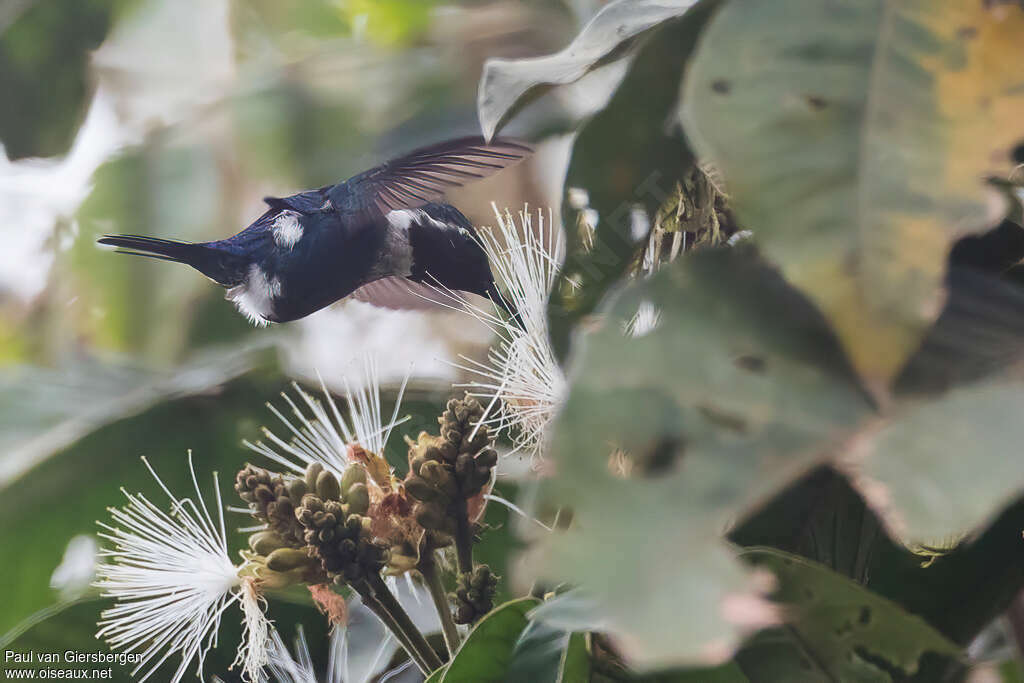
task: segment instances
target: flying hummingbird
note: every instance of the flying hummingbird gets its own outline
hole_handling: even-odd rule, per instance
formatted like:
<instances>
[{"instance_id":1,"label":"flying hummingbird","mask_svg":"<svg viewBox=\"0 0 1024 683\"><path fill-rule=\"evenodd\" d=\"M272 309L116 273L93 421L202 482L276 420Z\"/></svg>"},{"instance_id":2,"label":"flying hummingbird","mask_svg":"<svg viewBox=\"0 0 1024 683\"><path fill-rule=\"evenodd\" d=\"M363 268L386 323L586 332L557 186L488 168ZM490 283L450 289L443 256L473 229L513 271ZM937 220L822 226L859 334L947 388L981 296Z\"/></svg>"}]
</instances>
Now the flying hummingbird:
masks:
<instances>
[{"instance_id":1,"label":"flying hummingbird","mask_svg":"<svg viewBox=\"0 0 1024 683\"><path fill-rule=\"evenodd\" d=\"M454 206L439 202L445 190L486 176L522 159L532 150L522 143L501 139L485 143L481 137L455 139L415 151L339 183L281 198L267 197L268 210L241 232L222 240L194 243L134 235L105 235L97 242L116 247L122 253L185 263L227 289L226 297L255 325L297 320L348 296L391 308L421 308L426 300L437 296L433 286L489 297L515 317L497 289L486 256L468 219Z\"/></svg>"}]
</instances>

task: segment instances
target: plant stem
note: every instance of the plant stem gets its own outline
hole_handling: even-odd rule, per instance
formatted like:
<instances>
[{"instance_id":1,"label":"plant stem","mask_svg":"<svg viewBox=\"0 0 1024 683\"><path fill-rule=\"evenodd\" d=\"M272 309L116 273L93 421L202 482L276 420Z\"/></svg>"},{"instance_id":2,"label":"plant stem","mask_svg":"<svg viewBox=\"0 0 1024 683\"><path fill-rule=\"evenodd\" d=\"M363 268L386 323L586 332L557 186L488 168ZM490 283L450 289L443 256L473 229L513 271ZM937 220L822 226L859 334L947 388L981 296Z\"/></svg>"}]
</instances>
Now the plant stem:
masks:
<instances>
[{"instance_id":1,"label":"plant stem","mask_svg":"<svg viewBox=\"0 0 1024 683\"><path fill-rule=\"evenodd\" d=\"M467 501L460 497L455 514L456 527L455 540L458 569L461 574L471 573L473 569L472 551L473 541L473 536L468 517Z\"/></svg>"},{"instance_id":2,"label":"plant stem","mask_svg":"<svg viewBox=\"0 0 1024 683\"><path fill-rule=\"evenodd\" d=\"M454 621L446 592L442 583L434 555L434 551L427 548L419 564L418 568L424 579L439 616L445 641L450 657L454 657L460 643L460 637L458 629Z\"/></svg>"},{"instance_id":3,"label":"plant stem","mask_svg":"<svg viewBox=\"0 0 1024 683\"><path fill-rule=\"evenodd\" d=\"M374 613L394 636L410 658L425 676L429 675L428 666L403 630L392 616L375 597L372 590L363 581L358 584L350 584L362 599L364 605Z\"/></svg>"},{"instance_id":4,"label":"plant stem","mask_svg":"<svg viewBox=\"0 0 1024 683\"><path fill-rule=\"evenodd\" d=\"M407 638L410 647L416 651L422 662L421 668L426 667L424 674L428 675L443 665L437 654L429 644L379 575L373 573L366 581L374 597L384 611L394 620L396 632L401 630Z\"/></svg>"}]
</instances>

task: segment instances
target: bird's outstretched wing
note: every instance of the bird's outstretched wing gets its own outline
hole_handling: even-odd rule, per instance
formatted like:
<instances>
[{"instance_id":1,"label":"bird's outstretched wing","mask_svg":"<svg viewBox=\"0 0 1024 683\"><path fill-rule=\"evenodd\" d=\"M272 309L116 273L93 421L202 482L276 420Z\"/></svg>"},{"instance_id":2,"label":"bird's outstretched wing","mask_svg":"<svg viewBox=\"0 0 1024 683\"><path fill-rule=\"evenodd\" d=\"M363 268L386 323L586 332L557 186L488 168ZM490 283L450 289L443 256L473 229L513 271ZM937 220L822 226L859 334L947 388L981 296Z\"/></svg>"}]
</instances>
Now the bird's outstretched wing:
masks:
<instances>
[{"instance_id":1,"label":"bird's outstretched wing","mask_svg":"<svg viewBox=\"0 0 1024 683\"><path fill-rule=\"evenodd\" d=\"M531 147L523 143L505 139L497 139L487 143L480 137L467 137L448 141L420 149L355 176L327 190L336 210L343 213L372 209L384 213L399 209L414 208L440 198L447 190L487 176L519 161L532 151Z\"/></svg>"}]
</instances>

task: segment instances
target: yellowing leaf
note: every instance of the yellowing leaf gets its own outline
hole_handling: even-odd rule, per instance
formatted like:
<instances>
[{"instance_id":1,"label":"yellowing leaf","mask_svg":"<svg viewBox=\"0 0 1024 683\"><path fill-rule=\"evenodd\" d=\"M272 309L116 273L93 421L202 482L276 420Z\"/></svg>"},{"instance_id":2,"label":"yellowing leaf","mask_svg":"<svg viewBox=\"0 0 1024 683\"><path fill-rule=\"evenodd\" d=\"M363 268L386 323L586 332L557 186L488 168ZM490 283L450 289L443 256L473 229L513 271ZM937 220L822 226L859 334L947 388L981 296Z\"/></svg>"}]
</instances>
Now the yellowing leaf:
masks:
<instances>
[{"instance_id":1,"label":"yellowing leaf","mask_svg":"<svg viewBox=\"0 0 1024 683\"><path fill-rule=\"evenodd\" d=\"M986 177L1010 173L1015 148L1024 139L1024 9L1016 4L991 6L976 0L838 0L833 2L733 0L716 15L705 33L685 84L681 119L698 152L723 172L737 213L792 283L802 289L828 317L853 363L869 386L881 395L938 314L944 299L942 280L950 243L960 235L985 228L999 217L1000 204L984 185Z\"/></svg>"}]
</instances>

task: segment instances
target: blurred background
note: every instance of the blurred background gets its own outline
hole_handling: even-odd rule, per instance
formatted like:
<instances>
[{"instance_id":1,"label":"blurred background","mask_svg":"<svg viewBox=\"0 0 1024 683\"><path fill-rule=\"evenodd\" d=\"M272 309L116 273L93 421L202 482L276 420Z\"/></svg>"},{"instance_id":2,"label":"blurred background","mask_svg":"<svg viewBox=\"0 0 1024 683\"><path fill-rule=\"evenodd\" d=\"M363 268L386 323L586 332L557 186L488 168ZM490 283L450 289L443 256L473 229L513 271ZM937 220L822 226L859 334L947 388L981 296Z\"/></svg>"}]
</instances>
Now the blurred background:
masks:
<instances>
[{"instance_id":1,"label":"blurred background","mask_svg":"<svg viewBox=\"0 0 1024 683\"><path fill-rule=\"evenodd\" d=\"M426 0L3 0L0 4L0 522L0 585L7 587L0 625L5 648L96 651L104 647L91 636L101 604L89 592L96 520L121 501L119 489L154 491L138 456L147 455L173 490L185 491L185 450L195 451L201 482L219 468L222 489L249 456L239 443L274 421L265 407L293 379L307 381L319 374L336 390L366 352L376 353L384 382L392 387L415 362L407 411L414 415L409 434L431 423L457 375L450 362L486 353L488 331L458 313L385 311L360 302L340 303L294 324L253 330L207 279L186 267L114 255L95 246L95 237L111 231L200 241L230 236L263 212L262 199L333 183L417 146L480 131L474 107L483 60L548 53L563 47L602 3L593 0L442 2ZM493 225L492 203L515 210L525 204L557 208L568 143L556 137L542 145L532 160L449 196L479 226ZM288 621L305 622L313 652L324 645L322 621L299 596L292 608L275 611L287 640L293 633ZM490 536L482 557L500 568L512 543L506 530ZM229 633L208 671L224 675L235 648ZM405 447L394 438L392 460L401 466ZM501 528L508 519L498 510L490 521Z\"/></svg>"}]
</instances>

